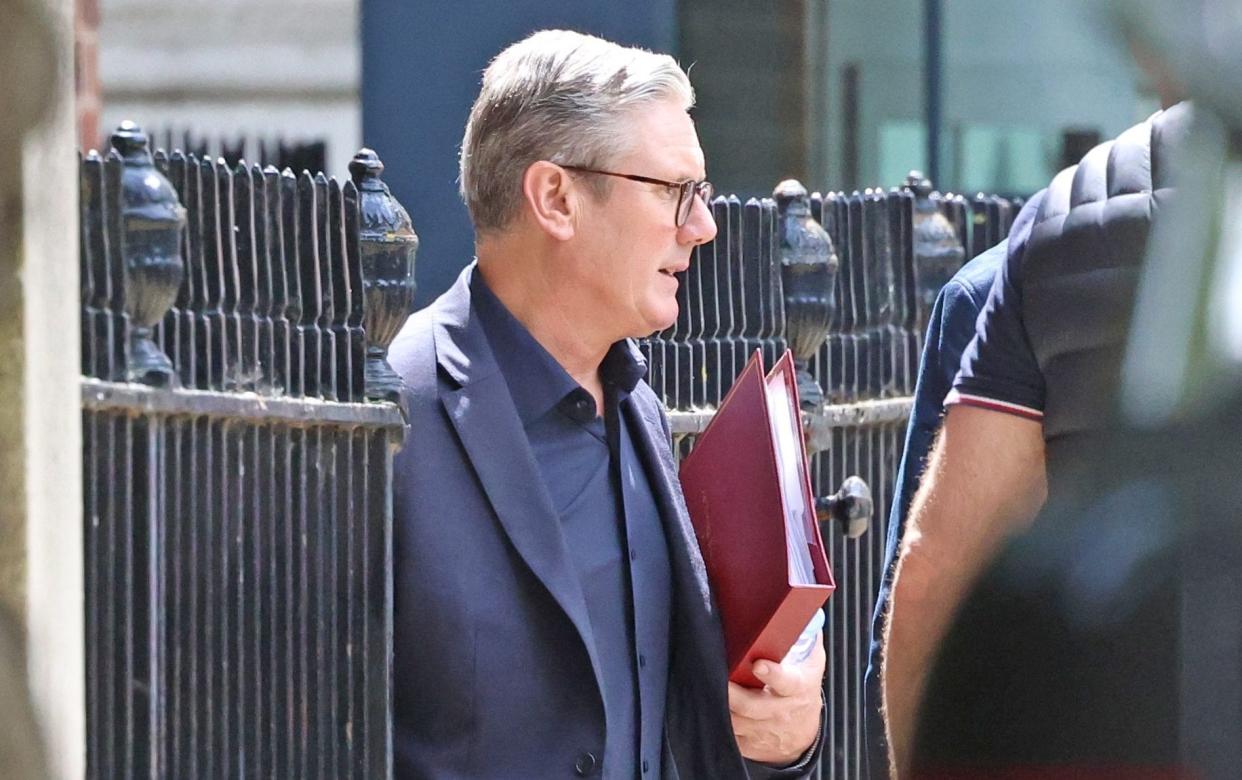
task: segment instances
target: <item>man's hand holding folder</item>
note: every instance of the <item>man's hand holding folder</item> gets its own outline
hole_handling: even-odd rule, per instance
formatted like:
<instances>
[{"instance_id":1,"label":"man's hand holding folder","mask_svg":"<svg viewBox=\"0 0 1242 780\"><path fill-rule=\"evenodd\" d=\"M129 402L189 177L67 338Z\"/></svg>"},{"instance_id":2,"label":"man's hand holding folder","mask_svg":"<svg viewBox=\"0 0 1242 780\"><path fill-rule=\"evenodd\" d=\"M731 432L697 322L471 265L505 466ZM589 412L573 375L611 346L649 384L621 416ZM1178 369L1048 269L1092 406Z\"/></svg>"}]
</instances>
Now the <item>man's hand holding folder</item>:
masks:
<instances>
[{"instance_id":1,"label":"man's hand holding folder","mask_svg":"<svg viewBox=\"0 0 1242 780\"><path fill-rule=\"evenodd\" d=\"M823 703L821 691L826 659L821 634L815 642L810 656L800 663L789 658L780 663L763 660L753 664L752 672L765 686L761 689L749 688L734 682L729 682L729 703L735 736L743 755L753 760L780 766L788 765L803 755L814 741L820 728L819 718Z\"/></svg>"}]
</instances>

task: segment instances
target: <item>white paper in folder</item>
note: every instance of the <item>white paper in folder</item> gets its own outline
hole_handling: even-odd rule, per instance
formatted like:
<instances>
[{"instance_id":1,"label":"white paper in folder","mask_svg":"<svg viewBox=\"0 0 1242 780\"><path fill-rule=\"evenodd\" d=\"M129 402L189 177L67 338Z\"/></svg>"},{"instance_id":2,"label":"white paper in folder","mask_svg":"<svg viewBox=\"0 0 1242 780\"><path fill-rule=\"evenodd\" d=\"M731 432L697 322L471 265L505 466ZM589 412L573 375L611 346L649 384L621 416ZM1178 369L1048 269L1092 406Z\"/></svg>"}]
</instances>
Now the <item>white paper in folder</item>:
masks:
<instances>
[{"instance_id":1,"label":"white paper in folder","mask_svg":"<svg viewBox=\"0 0 1242 780\"><path fill-rule=\"evenodd\" d=\"M766 395L786 512L785 518L790 578L790 582L796 584L811 584L816 582L809 547L807 524L813 521L802 485L803 475L801 460L802 446L795 428L793 415L798 414L784 381L767 382ZM818 609L786 656L786 660L801 664L809 658L820 637L825 618L822 610Z\"/></svg>"},{"instance_id":2,"label":"white paper in folder","mask_svg":"<svg viewBox=\"0 0 1242 780\"><path fill-rule=\"evenodd\" d=\"M803 480L804 469L801 460L802 444L799 440L792 415L799 413L793 406L793 401L783 379L767 382L766 397L780 476L780 485L786 509L785 519L790 578L790 584L812 584L816 582L809 548L808 523L814 519L807 504Z\"/></svg>"}]
</instances>

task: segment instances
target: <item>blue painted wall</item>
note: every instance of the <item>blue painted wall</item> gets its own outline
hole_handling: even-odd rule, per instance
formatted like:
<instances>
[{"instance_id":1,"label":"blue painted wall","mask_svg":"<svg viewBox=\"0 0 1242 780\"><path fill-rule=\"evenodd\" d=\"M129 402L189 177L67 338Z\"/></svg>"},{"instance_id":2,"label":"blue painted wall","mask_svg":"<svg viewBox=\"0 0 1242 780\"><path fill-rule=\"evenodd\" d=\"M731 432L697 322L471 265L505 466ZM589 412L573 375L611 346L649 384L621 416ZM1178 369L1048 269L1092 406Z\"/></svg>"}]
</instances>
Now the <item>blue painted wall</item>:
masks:
<instances>
[{"instance_id":1,"label":"blue painted wall","mask_svg":"<svg viewBox=\"0 0 1242 780\"><path fill-rule=\"evenodd\" d=\"M457 159L462 132L486 63L506 45L542 28L561 27L595 34L622 43L676 54L676 0L630 0L626 3L589 0L473 0L434 2L426 0L361 0L362 100L363 143L376 150L385 164L384 179L409 212L421 240L417 261L418 307L424 306L447 288L473 256L473 234L465 207L457 192Z\"/></svg>"}]
</instances>

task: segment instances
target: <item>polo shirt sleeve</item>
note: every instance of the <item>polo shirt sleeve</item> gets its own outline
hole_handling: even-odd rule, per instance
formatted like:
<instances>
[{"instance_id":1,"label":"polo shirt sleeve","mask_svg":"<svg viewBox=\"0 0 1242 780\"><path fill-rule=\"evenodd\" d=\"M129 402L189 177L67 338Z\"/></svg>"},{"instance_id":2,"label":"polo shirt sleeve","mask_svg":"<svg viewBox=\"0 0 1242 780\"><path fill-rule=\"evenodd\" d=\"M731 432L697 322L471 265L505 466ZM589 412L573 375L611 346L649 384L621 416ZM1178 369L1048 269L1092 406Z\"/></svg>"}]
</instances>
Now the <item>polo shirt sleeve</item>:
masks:
<instances>
[{"instance_id":1,"label":"polo shirt sleeve","mask_svg":"<svg viewBox=\"0 0 1242 780\"><path fill-rule=\"evenodd\" d=\"M1029 201L1016 218L1010 234L1007 258L999 269L986 303L977 320L975 336L963 353L959 370L945 402L946 407L957 404L986 408L1038 421L1042 420L1045 401L1044 379L1026 332L1022 308L1022 261L1037 211L1043 197L1042 191Z\"/></svg>"}]
</instances>

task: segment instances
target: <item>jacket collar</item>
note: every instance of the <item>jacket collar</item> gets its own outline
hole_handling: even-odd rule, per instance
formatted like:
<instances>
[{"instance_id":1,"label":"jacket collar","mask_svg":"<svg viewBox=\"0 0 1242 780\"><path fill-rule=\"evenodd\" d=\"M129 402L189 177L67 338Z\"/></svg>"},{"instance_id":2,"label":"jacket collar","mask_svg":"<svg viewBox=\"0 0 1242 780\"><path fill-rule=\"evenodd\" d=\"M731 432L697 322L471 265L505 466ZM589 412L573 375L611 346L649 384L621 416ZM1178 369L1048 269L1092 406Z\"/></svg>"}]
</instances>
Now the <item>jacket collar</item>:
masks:
<instances>
[{"instance_id":1,"label":"jacket collar","mask_svg":"<svg viewBox=\"0 0 1242 780\"><path fill-rule=\"evenodd\" d=\"M477 262L473 262L462 271L454 285L434 303L433 335L438 363L461 388L497 374L499 369L478 317L471 305L471 286L473 274L477 272Z\"/></svg>"},{"instance_id":2,"label":"jacket collar","mask_svg":"<svg viewBox=\"0 0 1242 780\"><path fill-rule=\"evenodd\" d=\"M571 563L558 518L531 451L509 390L471 303L470 282L477 268L473 263L462 272L454 286L437 301L433 309L433 337L439 366L457 384L441 392L441 401L501 527L524 562L572 622L580 635L594 671L598 690L602 690L602 678L582 588Z\"/></svg>"}]
</instances>

